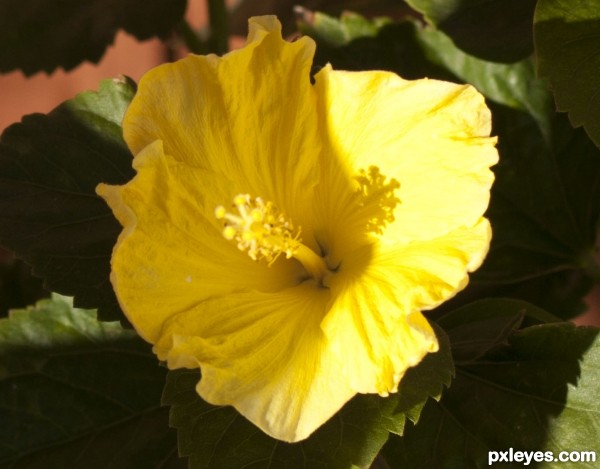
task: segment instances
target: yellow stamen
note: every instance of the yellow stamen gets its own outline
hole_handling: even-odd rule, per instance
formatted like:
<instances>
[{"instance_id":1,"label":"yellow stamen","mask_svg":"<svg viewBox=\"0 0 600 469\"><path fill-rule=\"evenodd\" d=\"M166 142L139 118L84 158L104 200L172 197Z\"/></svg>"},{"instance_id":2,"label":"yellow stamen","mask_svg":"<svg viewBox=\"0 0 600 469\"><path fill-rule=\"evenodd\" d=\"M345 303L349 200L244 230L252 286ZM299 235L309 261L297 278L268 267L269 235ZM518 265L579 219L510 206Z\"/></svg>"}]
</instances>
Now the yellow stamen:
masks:
<instances>
[{"instance_id":1,"label":"yellow stamen","mask_svg":"<svg viewBox=\"0 0 600 469\"><path fill-rule=\"evenodd\" d=\"M223 206L216 207L215 214L216 218L224 221L223 236L227 239L237 242L238 249L247 253L249 257L256 261L264 259L271 265L283 252L288 259L293 257L299 261L310 275L321 282L330 272L324 259L301 242L299 227L295 234L293 224L270 202L265 202L261 197L252 197L247 194L239 194L234 197L233 209L237 214L228 212Z\"/></svg>"}]
</instances>

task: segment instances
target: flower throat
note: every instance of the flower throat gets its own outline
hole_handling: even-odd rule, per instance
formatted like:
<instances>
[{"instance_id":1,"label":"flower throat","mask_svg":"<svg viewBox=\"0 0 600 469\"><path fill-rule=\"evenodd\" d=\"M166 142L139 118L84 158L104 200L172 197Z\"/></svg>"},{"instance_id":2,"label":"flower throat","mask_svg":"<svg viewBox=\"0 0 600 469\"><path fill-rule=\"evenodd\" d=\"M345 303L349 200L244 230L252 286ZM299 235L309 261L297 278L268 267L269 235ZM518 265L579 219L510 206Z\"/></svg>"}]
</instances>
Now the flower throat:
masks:
<instances>
[{"instance_id":1,"label":"flower throat","mask_svg":"<svg viewBox=\"0 0 600 469\"><path fill-rule=\"evenodd\" d=\"M293 258L299 261L305 269L321 286L326 277L332 273L326 261L303 243L300 237L301 228L295 229L292 223L270 201L266 201L259 197L253 197L248 194L239 194L234 197L231 212L222 206L215 207L215 217L224 222L223 235L226 239L236 242L239 250L247 253L250 258L256 261L264 260L271 266L282 253L288 259ZM401 186L394 178L386 182L386 177L380 173L379 168L371 165L367 171L361 170L355 178L357 185L354 195L356 204L354 215L364 220L365 232L382 235L384 226L394 220L393 210L400 201L395 195L395 190Z\"/></svg>"}]
</instances>

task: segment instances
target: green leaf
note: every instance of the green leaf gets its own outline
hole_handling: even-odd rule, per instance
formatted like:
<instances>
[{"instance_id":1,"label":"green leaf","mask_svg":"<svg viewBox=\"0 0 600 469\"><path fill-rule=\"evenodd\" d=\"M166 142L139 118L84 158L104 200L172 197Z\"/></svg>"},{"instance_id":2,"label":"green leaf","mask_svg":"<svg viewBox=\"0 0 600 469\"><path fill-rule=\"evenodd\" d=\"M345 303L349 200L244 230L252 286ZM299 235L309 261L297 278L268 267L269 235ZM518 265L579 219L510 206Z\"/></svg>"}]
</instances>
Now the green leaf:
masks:
<instances>
[{"instance_id":1,"label":"green leaf","mask_svg":"<svg viewBox=\"0 0 600 469\"><path fill-rule=\"evenodd\" d=\"M391 432L402 434L406 420L416 422L428 397L440 398L443 387L449 385L453 369L447 340L442 330L437 330L440 341L440 351L429 355L416 367L409 370L401 382L400 392L385 399L375 395L359 395L352 400L336 415L306 440L295 444L288 444L269 437L245 419L233 407L219 407L208 404L199 397L195 390L200 374L195 371L173 371L169 373L162 402L172 406L170 424L178 430L179 451L183 455L190 455L190 469L232 467L341 468L349 468L353 466L369 467Z\"/></svg>"},{"instance_id":2,"label":"green leaf","mask_svg":"<svg viewBox=\"0 0 600 469\"><path fill-rule=\"evenodd\" d=\"M469 304L453 311L441 317L437 324L447 331L451 344L452 354L455 361L460 362L474 361L493 349L507 344L508 339L514 331L525 325L544 323L559 322L560 319L533 305L523 301L511 299L484 299Z\"/></svg>"},{"instance_id":3,"label":"green leaf","mask_svg":"<svg viewBox=\"0 0 600 469\"><path fill-rule=\"evenodd\" d=\"M568 112L571 123L576 127L583 126L594 143L600 147L600 95L598 91L600 71L600 0L540 0L536 8L534 23L535 46L539 75L549 79L553 90L558 111Z\"/></svg>"},{"instance_id":4,"label":"green leaf","mask_svg":"<svg viewBox=\"0 0 600 469\"><path fill-rule=\"evenodd\" d=\"M600 443L591 435L597 435L600 430L600 402L597 398L597 384L600 377L600 341L598 328L576 327L568 323L557 323L530 327L516 332L508 339L508 346L494 349L479 361L458 366L456 379L439 403L428 401L418 425L407 428L403 438L392 438L384 448L384 455L390 466L396 468L430 467L443 468L470 467L488 467L488 451L505 451L511 448L522 451L554 451L557 457L560 451L600 451ZM594 465L580 463L581 467L597 467ZM551 464L539 467L555 467Z\"/></svg>"},{"instance_id":5,"label":"green leaf","mask_svg":"<svg viewBox=\"0 0 600 469\"><path fill-rule=\"evenodd\" d=\"M73 308L65 298L54 296L52 300L41 300L35 307L12 311L9 318L0 320L0 455L0 467L39 469L66 467L104 468L109 467L180 468L185 466L177 456L175 433L168 430L167 408L160 408L160 398L167 370L160 368L149 347L132 331L122 329L118 323L102 323L97 321L95 312Z\"/></svg>"},{"instance_id":6,"label":"green leaf","mask_svg":"<svg viewBox=\"0 0 600 469\"><path fill-rule=\"evenodd\" d=\"M104 201L95 194L95 186L101 182L121 184L133 177L130 153L122 139L120 125L124 111L134 93L134 86L126 80L107 80L102 83L99 92L86 92L63 104L47 115L35 114L24 117L23 122L7 128L0 139L0 242L33 266L34 274L44 278L47 288L74 297L76 306L98 309L102 319L123 319L109 280L111 252L121 228Z\"/></svg>"},{"instance_id":7,"label":"green leaf","mask_svg":"<svg viewBox=\"0 0 600 469\"><path fill-rule=\"evenodd\" d=\"M406 20L397 24L385 19L370 21L356 14L346 14L339 19L317 12L309 15L310 22L300 22L301 30L315 39L322 50L320 55L327 54L319 63L332 62L336 68L367 69L383 68L392 70L407 78L427 76L470 83L489 99L501 104L530 113L537 121L545 136L549 138L550 117L553 109L552 98L545 81L536 78L533 63L530 59L513 64L501 64L482 60L468 54L456 47L449 37L439 30ZM402 56L410 56L410 62L403 64ZM344 62L345 56L356 64ZM383 66L377 68L376 59Z\"/></svg>"},{"instance_id":8,"label":"green leaf","mask_svg":"<svg viewBox=\"0 0 600 469\"><path fill-rule=\"evenodd\" d=\"M464 52L453 44L449 37L440 31L430 28L422 28L418 30L417 39L424 50L428 59L450 71L461 80L474 86L489 99L503 105L528 112L535 118L546 139L550 139L550 117L552 113L552 98L545 81L536 79L533 63L530 58L513 64L502 64L481 60Z\"/></svg>"},{"instance_id":9,"label":"green leaf","mask_svg":"<svg viewBox=\"0 0 600 469\"><path fill-rule=\"evenodd\" d=\"M123 0L116 2L104 0L63 0L59 2L48 0L29 0L25 3L18 0L5 0L0 3L0 73L20 69L28 76L42 70L50 73L58 67L70 70L85 60L97 63L106 49L113 41L118 30L121 28L141 41L155 36L165 37L182 18L186 7L186 0L155 0L148 2L141 0Z\"/></svg>"},{"instance_id":10,"label":"green leaf","mask_svg":"<svg viewBox=\"0 0 600 469\"><path fill-rule=\"evenodd\" d=\"M422 45L416 40L419 28L416 22L409 20L404 20L397 23L391 23L383 19L373 22L363 19L370 24L368 35L356 30L351 30L344 25L343 21L330 17L325 21L303 21L300 25L304 32L312 37L317 43L317 50L315 55L314 64L317 69L330 62L335 70L388 70L396 72L405 79L415 79L427 76L451 80L454 76L443 67L439 66L426 57ZM326 17L322 14L314 13L311 18ZM372 34L372 28L377 28L376 36ZM337 34L339 30L345 31L341 34ZM358 34L353 37L350 32Z\"/></svg>"},{"instance_id":11,"label":"green leaf","mask_svg":"<svg viewBox=\"0 0 600 469\"><path fill-rule=\"evenodd\" d=\"M532 36L532 22L536 0L406 0L410 5L418 11L425 15L426 19L450 36L457 46L472 55L488 60L503 62L515 62L523 59L530 55L533 49Z\"/></svg>"}]
</instances>

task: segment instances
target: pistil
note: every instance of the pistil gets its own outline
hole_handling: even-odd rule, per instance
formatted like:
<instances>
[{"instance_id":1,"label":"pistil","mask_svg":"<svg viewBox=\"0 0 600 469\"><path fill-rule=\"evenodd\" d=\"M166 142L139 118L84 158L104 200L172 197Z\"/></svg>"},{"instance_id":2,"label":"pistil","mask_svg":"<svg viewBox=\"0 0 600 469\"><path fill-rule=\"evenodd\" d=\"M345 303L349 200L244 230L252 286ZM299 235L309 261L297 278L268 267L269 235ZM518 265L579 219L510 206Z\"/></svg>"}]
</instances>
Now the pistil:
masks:
<instances>
[{"instance_id":1,"label":"pistil","mask_svg":"<svg viewBox=\"0 0 600 469\"><path fill-rule=\"evenodd\" d=\"M331 273L324 259L304 244L300 238L300 228L295 230L292 223L270 202L266 201L259 197L252 197L248 194L239 194L234 197L233 210L229 212L222 206L215 207L215 217L224 222L223 235L226 239L236 241L238 249L247 253L249 257L256 261L264 260L271 266L283 252L287 259L294 258L300 262L309 275L322 285L326 276Z\"/></svg>"},{"instance_id":2,"label":"pistil","mask_svg":"<svg viewBox=\"0 0 600 469\"><path fill-rule=\"evenodd\" d=\"M300 262L308 273L322 285L326 277L331 273L323 257L319 256L312 250L305 245L299 242L292 255L296 259Z\"/></svg>"}]
</instances>

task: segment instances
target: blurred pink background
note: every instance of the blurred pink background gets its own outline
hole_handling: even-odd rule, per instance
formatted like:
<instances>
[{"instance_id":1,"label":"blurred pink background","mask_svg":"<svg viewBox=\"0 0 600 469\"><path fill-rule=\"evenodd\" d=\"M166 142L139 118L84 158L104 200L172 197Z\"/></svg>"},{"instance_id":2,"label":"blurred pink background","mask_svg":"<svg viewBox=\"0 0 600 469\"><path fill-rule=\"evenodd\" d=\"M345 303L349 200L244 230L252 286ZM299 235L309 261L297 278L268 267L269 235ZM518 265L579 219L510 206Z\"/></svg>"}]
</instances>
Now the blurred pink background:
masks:
<instances>
[{"instance_id":1,"label":"blurred pink background","mask_svg":"<svg viewBox=\"0 0 600 469\"><path fill-rule=\"evenodd\" d=\"M158 38L141 42L123 32L119 32L112 46L107 49L100 63L94 64L87 62L68 72L58 69L48 77L43 71L27 78L19 71L0 76L0 132L9 125L20 120L23 115L38 112L47 113L62 102L85 90L96 90L101 79L117 77L122 74L127 75L138 81L144 72L166 60L168 50ZM186 16L193 27L200 27L206 23L207 13L205 0L188 0L188 9Z\"/></svg>"}]
</instances>

